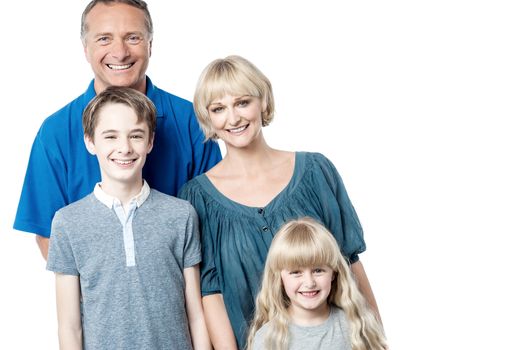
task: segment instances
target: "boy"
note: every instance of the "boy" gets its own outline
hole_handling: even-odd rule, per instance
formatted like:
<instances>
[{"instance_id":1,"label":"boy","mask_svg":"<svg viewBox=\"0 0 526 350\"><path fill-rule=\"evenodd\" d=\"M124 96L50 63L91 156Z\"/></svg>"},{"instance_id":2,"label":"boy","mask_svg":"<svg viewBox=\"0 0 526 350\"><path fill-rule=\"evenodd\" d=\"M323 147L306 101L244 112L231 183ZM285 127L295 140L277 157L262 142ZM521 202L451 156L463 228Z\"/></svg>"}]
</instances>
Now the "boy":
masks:
<instances>
[{"instance_id":1,"label":"boy","mask_svg":"<svg viewBox=\"0 0 526 350\"><path fill-rule=\"evenodd\" d=\"M97 157L101 174L101 181L88 196L61 209L54 216L47 269L56 272L57 309L60 347L67 349L193 349L210 349L200 298L199 274L198 265L201 259L196 213L189 203L149 188L142 176L142 170L147 154L152 150L156 121L156 111L154 105L145 95L131 88L109 87L94 98L85 109L83 115L84 140L88 151Z\"/></svg>"}]
</instances>

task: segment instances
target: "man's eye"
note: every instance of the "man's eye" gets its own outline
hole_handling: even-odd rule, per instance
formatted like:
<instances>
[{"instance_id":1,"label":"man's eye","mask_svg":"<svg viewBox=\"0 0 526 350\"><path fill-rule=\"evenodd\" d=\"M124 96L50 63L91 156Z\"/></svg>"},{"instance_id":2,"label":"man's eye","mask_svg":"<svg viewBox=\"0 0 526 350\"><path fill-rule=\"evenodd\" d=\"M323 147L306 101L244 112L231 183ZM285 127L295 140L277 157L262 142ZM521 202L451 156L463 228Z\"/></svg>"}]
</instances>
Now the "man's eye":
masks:
<instances>
[{"instance_id":1,"label":"man's eye","mask_svg":"<svg viewBox=\"0 0 526 350\"><path fill-rule=\"evenodd\" d=\"M128 37L128 41L133 44L139 43L141 41L141 37L137 35L133 35L133 36Z\"/></svg>"}]
</instances>

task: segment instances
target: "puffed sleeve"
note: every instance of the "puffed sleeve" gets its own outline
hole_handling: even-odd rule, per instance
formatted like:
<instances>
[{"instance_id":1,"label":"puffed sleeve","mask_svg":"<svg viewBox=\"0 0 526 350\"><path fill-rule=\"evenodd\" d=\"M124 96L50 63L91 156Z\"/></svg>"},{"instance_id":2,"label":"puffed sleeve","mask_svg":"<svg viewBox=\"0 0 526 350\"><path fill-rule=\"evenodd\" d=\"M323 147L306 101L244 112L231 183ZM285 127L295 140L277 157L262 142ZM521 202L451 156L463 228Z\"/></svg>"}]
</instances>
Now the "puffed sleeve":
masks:
<instances>
[{"instance_id":1,"label":"puffed sleeve","mask_svg":"<svg viewBox=\"0 0 526 350\"><path fill-rule=\"evenodd\" d=\"M198 182L195 179L190 181L182 187L178 195L179 198L189 201L196 210L199 221L199 228L201 235L201 252L202 256L201 265L201 292L203 296L220 293L222 293L220 285L219 278L215 264L215 254L216 250L215 245L216 240L214 238L218 233L211 230L206 201L206 196L204 196Z\"/></svg>"},{"instance_id":2,"label":"puffed sleeve","mask_svg":"<svg viewBox=\"0 0 526 350\"><path fill-rule=\"evenodd\" d=\"M326 206L324 216L325 223L338 241L343 252L352 263L359 260L358 254L364 252L366 248L361 225L356 212L347 193L344 183L336 168L330 160L321 154L315 152L314 157L315 162L319 168L320 174L317 181L324 182L317 185L320 187L328 186L329 193L321 194L321 196L330 196L324 200Z\"/></svg>"}]
</instances>

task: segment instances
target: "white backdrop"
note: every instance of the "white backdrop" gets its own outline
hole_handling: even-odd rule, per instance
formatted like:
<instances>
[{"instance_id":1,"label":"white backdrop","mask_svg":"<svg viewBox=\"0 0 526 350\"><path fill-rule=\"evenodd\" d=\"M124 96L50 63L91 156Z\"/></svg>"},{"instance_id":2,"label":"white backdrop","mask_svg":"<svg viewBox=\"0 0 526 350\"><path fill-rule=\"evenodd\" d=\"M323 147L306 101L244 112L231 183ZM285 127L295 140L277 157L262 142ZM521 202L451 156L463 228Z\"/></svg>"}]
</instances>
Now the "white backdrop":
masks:
<instances>
[{"instance_id":1,"label":"white backdrop","mask_svg":"<svg viewBox=\"0 0 526 350\"><path fill-rule=\"evenodd\" d=\"M155 31L149 74L156 85L191 100L198 75L210 60L237 53L254 62L273 82L277 107L276 119L265 131L268 143L278 149L320 151L336 163L363 224L368 250L361 256L376 295L392 349L500 349L524 347L523 332L525 307L524 266L526 194L525 138L526 94L526 7L522 1L470 1L466 0L416 1L291 1L173 1L149 0ZM3 6L0 16L2 83L1 101L3 129L0 146L3 156L0 244L0 349L57 349L53 275L46 271L32 235L14 231L12 225L33 137L44 118L83 92L93 74L85 60L79 38L80 15L87 1L44 1L28 0Z\"/></svg>"}]
</instances>

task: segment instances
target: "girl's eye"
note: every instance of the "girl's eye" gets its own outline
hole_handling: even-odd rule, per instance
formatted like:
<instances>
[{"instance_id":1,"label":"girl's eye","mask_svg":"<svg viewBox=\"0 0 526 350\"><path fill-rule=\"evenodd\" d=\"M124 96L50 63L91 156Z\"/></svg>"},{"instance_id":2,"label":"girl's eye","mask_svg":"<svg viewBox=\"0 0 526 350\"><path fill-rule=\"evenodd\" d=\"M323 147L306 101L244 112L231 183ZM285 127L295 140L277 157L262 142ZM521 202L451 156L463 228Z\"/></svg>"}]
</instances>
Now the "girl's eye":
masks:
<instances>
[{"instance_id":1,"label":"girl's eye","mask_svg":"<svg viewBox=\"0 0 526 350\"><path fill-rule=\"evenodd\" d=\"M317 268L313 269L313 272L317 274L323 273L324 271L324 269L320 268Z\"/></svg>"},{"instance_id":2,"label":"girl's eye","mask_svg":"<svg viewBox=\"0 0 526 350\"><path fill-rule=\"evenodd\" d=\"M219 112L223 111L224 108L222 107L215 107L211 109L211 112L214 113L221 113Z\"/></svg>"}]
</instances>

